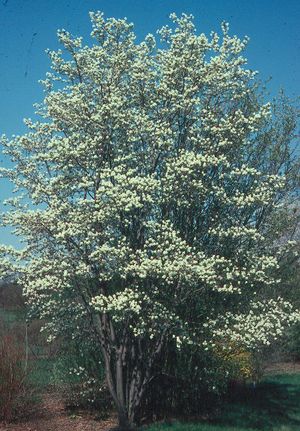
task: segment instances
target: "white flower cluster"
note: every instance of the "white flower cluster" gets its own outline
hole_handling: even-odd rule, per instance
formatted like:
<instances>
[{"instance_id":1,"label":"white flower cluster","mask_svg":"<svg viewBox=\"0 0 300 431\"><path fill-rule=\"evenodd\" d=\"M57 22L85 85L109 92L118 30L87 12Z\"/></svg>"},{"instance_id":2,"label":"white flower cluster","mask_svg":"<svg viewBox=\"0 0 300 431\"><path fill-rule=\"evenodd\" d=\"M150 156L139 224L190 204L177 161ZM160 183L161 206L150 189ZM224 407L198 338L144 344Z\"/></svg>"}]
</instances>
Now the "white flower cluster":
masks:
<instances>
[{"instance_id":1,"label":"white flower cluster","mask_svg":"<svg viewBox=\"0 0 300 431\"><path fill-rule=\"evenodd\" d=\"M239 314L230 312L226 313L221 319L209 321L206 325L212 330L214 343L218 340L226 349L230 347L231 341L236 345L244 346L249 349L257 349L262 346L269 345L272 341L281 337L284 333L287 326L294 324L300 321L300 311L294 310L290 303L279 297L275 300L263 301L250 301L250 308L248 312Z\"/></svg>"},{"instance_id":2,"label":"white flower cluster","mask_svg":"<svg viewBox=\"0 0 300 431\"><path fill-rule=\"evenodd\" d=\"M184 325L182 325L180 319L174 313L167 310L165 306L137 289L126 288L125 290L109 296L99 295L92 299L91 304L97 311L108 314L115 323L123 323L127 321L131 322L129 327L135 337L146 336L152 339L159 336L162 330L166 330L172 334L183 334ZM181 339L185 339L187 336L181 335ZM180 337L177 335L177 340Z\"/></svg>"}]
</instances>

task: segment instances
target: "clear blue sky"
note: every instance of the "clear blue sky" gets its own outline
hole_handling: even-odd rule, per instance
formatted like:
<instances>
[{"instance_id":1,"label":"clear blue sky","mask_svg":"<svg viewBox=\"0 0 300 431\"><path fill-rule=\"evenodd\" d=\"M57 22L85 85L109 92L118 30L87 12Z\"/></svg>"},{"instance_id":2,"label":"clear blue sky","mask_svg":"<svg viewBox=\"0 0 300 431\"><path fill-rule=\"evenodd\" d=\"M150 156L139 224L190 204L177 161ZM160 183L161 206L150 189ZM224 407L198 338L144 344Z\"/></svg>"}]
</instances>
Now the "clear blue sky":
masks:
<instances>
[{"instance_id":1,"label":"clear blue sky","mask_svg":"<svg viewBox=\"0 0 300 431\"><path fill-rule=\"evenodd\" d=\"M54 49L58 47L56 40L56 29L65 28L75 35L87 36L91 30L88 11L102 10L106 16L126 17L133 22L139 39L167 23L170 12L182 13L193 13L199 32L207 32L218 30L222 19L230 23L231 33L240 36L249 35L250 41L246 55L249 61L249 66L253 69L259 70L261 78L265 79L272 76L272 82L268 85L273 95L282 87L292 96L300 95L299 87L300 65L300 0L147 0L0 0L0 134L18 134L26 131L21 120L25 117L31 117L34 111L33 104L42 100L42 89L38 82L49 69L49 60L44 52L46 48ZM3 179L0 185L0 202L11 193L11 189ZM11 243L16 242L7 230L0 229L0 242Z\"/></svg>"}]
</instances>

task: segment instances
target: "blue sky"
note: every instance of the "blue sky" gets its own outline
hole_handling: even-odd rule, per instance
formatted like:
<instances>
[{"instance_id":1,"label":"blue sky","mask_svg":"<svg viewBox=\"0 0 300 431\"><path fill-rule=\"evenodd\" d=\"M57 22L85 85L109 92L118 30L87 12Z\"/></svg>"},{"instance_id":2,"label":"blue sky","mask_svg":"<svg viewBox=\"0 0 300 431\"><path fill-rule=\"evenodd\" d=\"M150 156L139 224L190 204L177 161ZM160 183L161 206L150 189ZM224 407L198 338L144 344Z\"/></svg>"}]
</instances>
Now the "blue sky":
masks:
<instances>
[{"instance_id":1,"label":"blue sky","mask_svg":"<svg viewBox=\"0 0 300 431\"><path fill-rule=\"evenodd\" d=\"M0 134L18 134L26 131L21 119L33 116L33 103L41 101L43 94L38 80L44 78L45 73L49 70L49 61L45 52L46 48L54 49L58 47L56 40L56 30L63 27L74 34L88 37L90 30L89 11L102 10L106 16L125 17L134 22L137 35L140 40L149 32L154 32L160 27L168 22L168 17L171 12L182 13L193 13L199 31L208 33L212 30L218 30L222 20L229 21L231 33L240 36L248 35L251 39L246 54L251 68L259 71L262 79L272 78L269 88L272 95L283 87L291 97L300 95L299 87L300 65L300 0L188 0L184 1L174 0L22 0L0 0ZM6 229L0 229L0 242L15 243L14 239ZM11 188L3 181L0 190L0 202L11 194Z\"/></svg>"}]
</instances>

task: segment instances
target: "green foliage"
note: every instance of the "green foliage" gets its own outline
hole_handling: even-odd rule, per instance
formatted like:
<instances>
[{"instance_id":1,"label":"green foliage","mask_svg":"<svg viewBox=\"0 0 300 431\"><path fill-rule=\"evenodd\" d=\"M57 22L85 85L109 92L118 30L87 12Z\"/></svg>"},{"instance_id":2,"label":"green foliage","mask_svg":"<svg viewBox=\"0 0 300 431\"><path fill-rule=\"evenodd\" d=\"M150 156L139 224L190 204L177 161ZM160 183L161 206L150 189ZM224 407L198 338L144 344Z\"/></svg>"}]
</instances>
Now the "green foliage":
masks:
<instances>
[{"instance_id":1,"label":"green foliage","mask_svg":"<svg viewBox=\"0 0 300 431\"><path fill-rule=\"evenodd\" d=\"M203 351L194 347L185 347L178 351L174 345L168 345L167 354L160 364L156 376L152 381L146 396L140 409L140 414L144 419L151 420L163 419L167 417L182 417L187 419L191 417L214 414L215 410L220 407L229 394L241 388L245 388L247 383L255 384L261 379L261 358L257 354L237 348L224 350L217 347L212 351Z\"/></svg>"},{"instance_id":2,"label":"green foliage","mask_svg":"<svg viewBox=\"0 0 300 431\"><path fill-rule=\"evenodd\" d=\"M30 370L31 370L29 378L30 383L40 392L47 390L52 388L54 384L53 381L53 377L54 373L55 365L58 359L56 357L52 358L46 357L45 358L41 357L38 357L30 360Z\"/></svg>"},{"instance_id":3,"label":"green foliage","mask_svg":"<svg viewBox=\"0 0 300 431\"><path fill-rule=\"evenodd\" d=\"M149 420L163 419L174 415L187 418L193 416L210 412L216 408L220 401L220 397L226 392L228 383L231 376L223 361L211 352L204 352L193 347L185 347L179 352L174 345L170 345L167 350L167 354L160 364L155 377L149 385L149 389L140 409L140 417Z\"/></svg>"}]
</instances>

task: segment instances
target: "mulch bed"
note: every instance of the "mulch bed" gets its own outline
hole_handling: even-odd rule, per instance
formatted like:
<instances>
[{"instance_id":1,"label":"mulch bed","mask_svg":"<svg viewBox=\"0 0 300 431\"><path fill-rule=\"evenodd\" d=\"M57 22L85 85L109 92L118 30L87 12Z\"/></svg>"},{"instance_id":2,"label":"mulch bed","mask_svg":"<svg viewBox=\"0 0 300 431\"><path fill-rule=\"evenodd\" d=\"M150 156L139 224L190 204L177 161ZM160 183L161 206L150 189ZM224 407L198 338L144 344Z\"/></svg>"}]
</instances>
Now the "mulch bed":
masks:
<instances>
[{"instance_id":1,"label":"mulch bed","mask_svg":"<svg viewBox=\"0 0 300 431\"><path fill-rule=\"evenodd\" d=\"M84 412L71 413L65 410L63 403L56 394L48 393L44 395L41 406L35 415L21 421L9 424L0 424L0 431L107 431L116 426L117 425L117 421L116 417L112 417L106 420L97 421L92 414Z\"/></svg>"},{"instance_id":2,"label":"mulch bed","mask_svg":"<svg viewBox=\"0 0 300 431\"><path fill-rule=\"evenodd\" d=\"M290 373L300 373L300 362L278 362L270 364L264 369L265 374L278 374L283 373L281 374Z\"/></svg>"}]
</instances>

